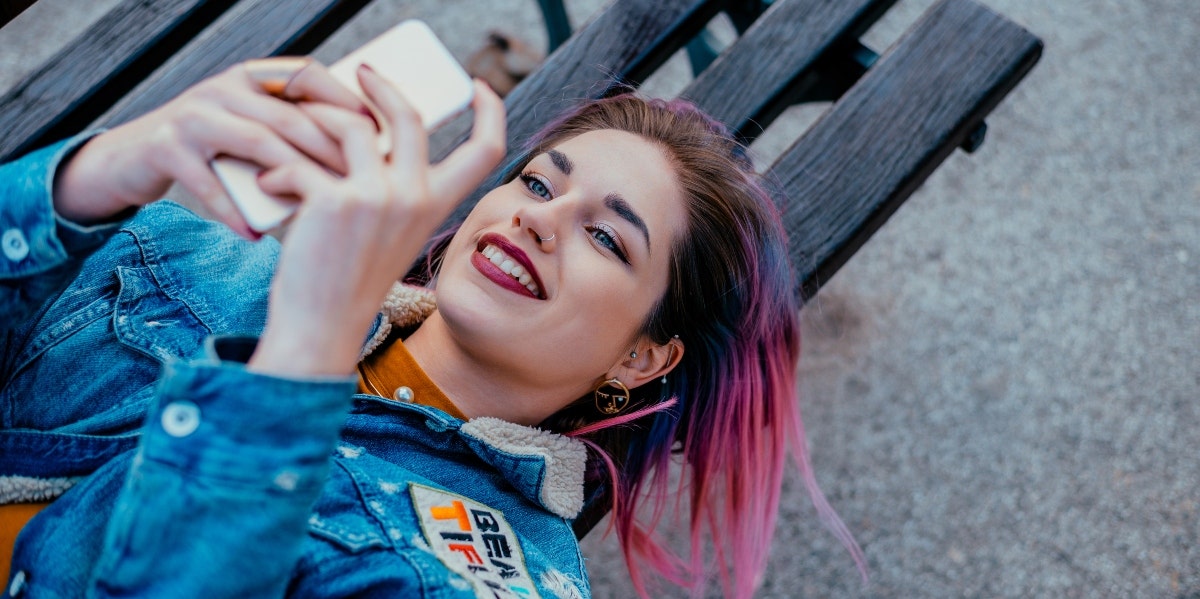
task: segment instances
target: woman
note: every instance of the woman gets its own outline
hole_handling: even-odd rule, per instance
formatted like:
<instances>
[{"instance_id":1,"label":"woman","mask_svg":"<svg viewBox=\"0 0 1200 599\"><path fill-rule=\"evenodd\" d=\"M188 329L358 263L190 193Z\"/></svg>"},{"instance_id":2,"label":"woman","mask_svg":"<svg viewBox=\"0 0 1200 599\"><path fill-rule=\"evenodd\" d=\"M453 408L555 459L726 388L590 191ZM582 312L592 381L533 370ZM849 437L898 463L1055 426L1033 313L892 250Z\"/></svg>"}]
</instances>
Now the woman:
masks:
<instances>
[{"instance_id":1,"label":"woman","mask_svg":"<svg viewBox=\"0 0 1200 599\"><path fill-rule=\"evenodd\" d=\"M585 484L611 488L613 517L636 587L645 595L643 563L678 584L698 588L715 567L729 595L750 596L762 575L788 451L794 455L820 511L862 564L856 546L819 493L808 465L795 395L796 309L779 220L738 146L717 125L684 103L648 102L627 96L586 104L548 127L435 254L434 291L394 284L456 201L468 194L503 154L503 105L487 88L477 88L473 138L436 166L427 165L424 131L397 91L364 68L359 83L392 125L394 153L385 159L374 151L377 130L359 102L313 63L267 93L255 74L282 62L254 62L208 80L152 114L96 137L73 139L2 167L4 243L3 471L10 501L60 497L26 526L16 546L9 590L38 594L228 595L587 596L590 591L570 523L583 506ZM303 200L283 245L253 237L206 166L219 153L250 159L266 167L258 183L266 191ZM693 554L677 559L648 533L665 510L687 493ZM207 222L159 198L171 181L181 181L226 227ZM677 490L667 483L671 452L683 453L687 474ZM706 564L705 536L715 552Z\"/></svg>"}]
</instances>

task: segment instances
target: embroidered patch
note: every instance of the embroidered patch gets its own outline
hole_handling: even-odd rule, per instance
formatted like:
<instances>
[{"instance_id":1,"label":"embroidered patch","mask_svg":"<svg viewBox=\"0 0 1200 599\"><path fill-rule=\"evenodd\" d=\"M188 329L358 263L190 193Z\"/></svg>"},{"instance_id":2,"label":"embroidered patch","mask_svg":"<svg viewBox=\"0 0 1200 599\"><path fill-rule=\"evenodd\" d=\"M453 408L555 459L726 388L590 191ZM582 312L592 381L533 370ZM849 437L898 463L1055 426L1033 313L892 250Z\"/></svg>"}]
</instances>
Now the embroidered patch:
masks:
<instances>
[{"instance_id":1,"label":"embroidered patch","mask_svg":"<svg viewBox=\"0 0 1200 599\"><path fill-rule=\"evenodd\" d=\"M458 495L410 482L410 491L425 538L436 556L452 571L460 575L472 584L478 597L491 598L541 598L528 571L517 536L500 511Z\"/></svg>"}]
</instances>

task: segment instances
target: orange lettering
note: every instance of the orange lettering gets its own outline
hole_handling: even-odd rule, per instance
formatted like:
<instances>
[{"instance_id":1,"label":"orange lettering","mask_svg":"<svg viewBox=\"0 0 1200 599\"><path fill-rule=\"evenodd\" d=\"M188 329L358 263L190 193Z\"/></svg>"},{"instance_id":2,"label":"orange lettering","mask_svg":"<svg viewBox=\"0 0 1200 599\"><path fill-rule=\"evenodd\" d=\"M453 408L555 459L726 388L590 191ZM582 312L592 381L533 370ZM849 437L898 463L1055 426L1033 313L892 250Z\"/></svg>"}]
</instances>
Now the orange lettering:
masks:
<instances>
[{"instance_id":1,"label":"orange lettering","mask_svg":"<svg viewBox=\"0 0 1200 599\"><path fill-rule=\"evenodd\" d=\"M453 501L451 506L436 506L429 508L433 518L440 520L457 519L460 530L465 531L470 531L471 527L467 512L464 505L461 501Z\"/></svg>"}]
</instances>

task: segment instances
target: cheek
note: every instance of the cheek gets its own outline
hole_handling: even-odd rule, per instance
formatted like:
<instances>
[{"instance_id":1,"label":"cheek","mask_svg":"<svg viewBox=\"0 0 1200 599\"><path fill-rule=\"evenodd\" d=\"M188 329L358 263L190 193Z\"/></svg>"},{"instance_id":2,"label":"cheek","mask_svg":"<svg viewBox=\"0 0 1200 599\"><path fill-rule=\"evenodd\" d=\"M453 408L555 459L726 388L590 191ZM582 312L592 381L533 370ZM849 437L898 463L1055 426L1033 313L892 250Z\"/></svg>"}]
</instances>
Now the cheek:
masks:
<instances>
[{"instance_id":1,"label":"cheek","mask_svg":"<svg viewBox=\"0 0 1200 599\"><path fill-rule=\"evenodd\" d=\"M595 334L625 338L633 336L639 330L658 297L645 283L624 273L615 274L608 268L590 269L591 275L581 277L565 285L576 290L575 300L571 302L580 322L579 326Z\"/></svg>"}]
</instances>

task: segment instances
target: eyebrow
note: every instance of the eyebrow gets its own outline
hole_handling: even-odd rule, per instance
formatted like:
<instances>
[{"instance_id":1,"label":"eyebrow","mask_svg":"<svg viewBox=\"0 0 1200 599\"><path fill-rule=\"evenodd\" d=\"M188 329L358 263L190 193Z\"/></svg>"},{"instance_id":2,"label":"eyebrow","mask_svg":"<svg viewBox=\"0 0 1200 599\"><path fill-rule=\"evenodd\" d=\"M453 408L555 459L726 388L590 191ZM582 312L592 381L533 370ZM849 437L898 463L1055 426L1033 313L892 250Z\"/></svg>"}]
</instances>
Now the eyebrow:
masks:
<instances>
[{"instance_id":1,"label":"eyebrow","mask_svg":"<svg viewBox=\"0 0 1200 599\"><path fill-rule=\"evenodd\" d=\"M635 227L641 232L644 238L648 253L651 251L650 239L648 229L644 221L618 193L609 193L604 200L604 205ZM550 148L546 153L556 168L569 177L575 166L570 158L560 151Z\"/></svg>"},{"instance_id":2,"label":"eyebrow","mask_svg":"<svg viewBox=\"0 0 1200 599\"><path fill-rule=\"evenodd\" d=\"M570 175L574 169L574 165L570 158L558 150L550 149L547 152L553 164L565 175Z\"/></svg>"},{"instance_id":3,"label":"eyebrow","mask_svg":"<svg viewBox=\"0 0 1200 599\"><path fill-rule=\"evenodd\" d=\"M650 241L648 229L644 221L621 196L615 193L609 193L604 200L604 205L629 223L638 228L644 237L648 253L650 252Z\"/></svg>"}]
</instances>

